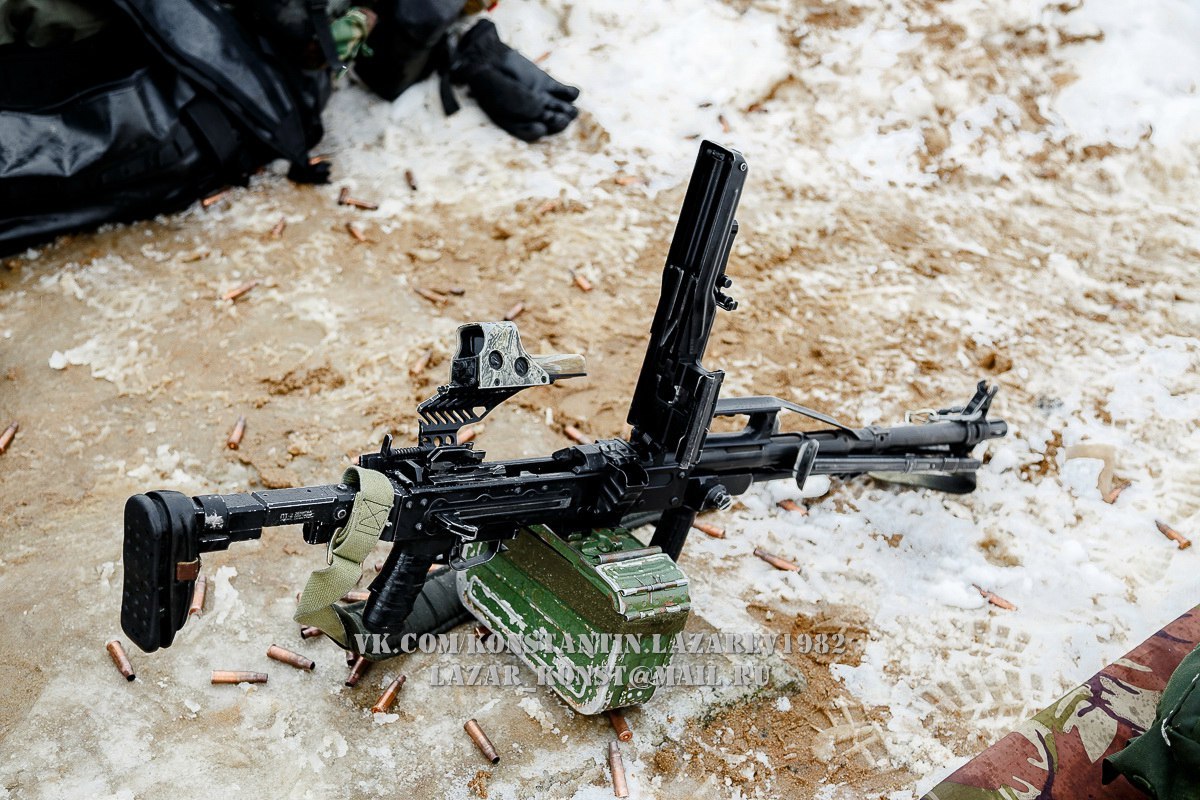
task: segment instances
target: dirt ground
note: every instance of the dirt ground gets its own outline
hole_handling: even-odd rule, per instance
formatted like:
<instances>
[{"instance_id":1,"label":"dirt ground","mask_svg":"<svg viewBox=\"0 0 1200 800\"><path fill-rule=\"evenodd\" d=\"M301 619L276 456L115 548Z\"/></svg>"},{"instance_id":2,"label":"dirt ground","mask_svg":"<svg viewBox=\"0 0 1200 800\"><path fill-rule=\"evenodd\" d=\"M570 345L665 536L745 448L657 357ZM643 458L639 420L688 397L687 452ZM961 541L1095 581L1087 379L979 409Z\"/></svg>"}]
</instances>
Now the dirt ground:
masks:
<instances>
[{"instance_id":1,"label":"dirt ground","mask_svg":"<svg viewBox=\"0 0 1200 800\"><path fill-rule=\"evenodd\" d=\"M390 796L401 786L414 796L607 796L607 722L575 716L550 695L471 688L438 689L412 677L438 657L379 667L359 689L343 689L341 656L330 644L300 643L290 619L294 594L318 559L293 528L270 530L260 541L204 558L216 586L208 611L185 628L176 647L151 655L131 652L139 679L128 685L111 669L103 643L119 635L121 508L129 494L154 488L224 492L331 482L357 453L375 449L386 431L403 443L415 438L414 406L443 382L457 324L500 317L523 302L518 324L530 352L583 352L589 376L521 394L490 416L475 442L494 458L541 454L566 445L565 424L597 437L620 436L683 186L656 193L617 175L577 199L529 197L499 210L433 202L420 217L387 218L336 205L337 187L298 187L267 173L212 208L65 238L0 265L0 424L19 419L21 432L0 460L0 663L9 679L0 698L0 795L11 797L229 795L264 785L285 796ZM1195 337L1200 316L1200 241L1195 202L1196 162L1167 161L1147 142L1132 150L1079 151L1068 141L1046 144L1019 176L990 180L940 161L949 118L925 125L923 153L938 180L922 188L782 179L770 168L787 144L752 165L729 271L741 309L718 320L705 363L728 371L723 394L775 394L863 423L874 408L893 421L906 409L962 403L981 377L1001 385L996 412L1047 457L1024 468L1022 480L1036 484L1058 471L1042 413L1060 382L1077 385L1128 353L1130 338ZM775 658L779 679L764 693L721 692L629 713L636 734L625 757L642 796L814 796L841 783L861 797L911 788L920 775L888 758L888 709L859 702L820 660ZM834 4L788 7L806 18L812 37L792 43L797 73L734 111L729 143L772 109L799 109L791 134L797 142L829 137L804 111L818 100L800 72L821 37L862 22L862 8ZM854 631L869 639L871 621L851 607L754 606L721 569L683 553L682 568L780 629ZM914 4L911 19L927 14L928 57L987 83L995 54L959 45L968 33L937 21L937 3ZM313 675L272 665L266 688L209 687L208 669L259 669L272 640L318 659ZM1056 55L1041 52L1033 66L996 75L1006 87L1026 78L1031 99L1054 88ZM987 744L972 722L944 715L933 736L958 756ZM395 720L384 724L363 711L397 669L410 675ZM480 763L460 728L475 715L503 748L500 767ZM1195 463L1166 488L1176 520L1196 518ZM998 49L1015 53L1032 34L1002 29ZM239 451L224 444L239 414L248 421ZM221 296L250 279L259 283L235 302ZM550 147L587 148L581 130ZM1030 131L1043 124L1032 100L1025 110ZM690 629L712 629L699 607ZM1003 538L983 547L1005 561ZM763 749L770 765L738 757ZM823 503L854 502L837 488ZM595 287L584 293L572 279L578 272ZM350 222L362 226L365 243L346 232ZM281 216L288 224L277 239L269 231ZM442 292L433 303L416 290Z\"/></svg>"}]
</instances>

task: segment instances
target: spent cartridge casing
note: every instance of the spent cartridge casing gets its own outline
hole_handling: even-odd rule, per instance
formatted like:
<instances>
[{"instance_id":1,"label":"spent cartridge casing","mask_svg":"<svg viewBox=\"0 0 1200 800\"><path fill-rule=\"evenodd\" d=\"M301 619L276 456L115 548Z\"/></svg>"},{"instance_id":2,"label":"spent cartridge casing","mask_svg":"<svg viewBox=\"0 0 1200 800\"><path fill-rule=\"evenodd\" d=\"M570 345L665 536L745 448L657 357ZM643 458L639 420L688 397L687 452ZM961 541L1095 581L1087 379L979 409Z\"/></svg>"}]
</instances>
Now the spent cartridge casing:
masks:
<instances>
[{"instance_id":1,"label":"spent cartridge casing","mask_svg":"<svg viewBox=\"0 0 1200 800\"><path fill-rule=\"evenodd\" d=\"M808 511L806 507L797 503L793 500L789 499L785 499L778 502L777 506L786 511L798 513L802 515L807 515Z\"/></svg>"},{"instance_id":2,"label":"spent cartridge casing","mask_svg":"<svg viewBox=\"0 0 1200 800\"><path fill-rule=\"evenodd\" d=\"M202 612L205 600L206 594L207 581L205 576L201 575L196 578L193 590L192 600L189 609L189 615L198 614Z\"/></svg>"},{"instance_id":3,"label":"spent cartridge casing","mask_svg":"<svg viewBox=\"0 0 1200 800\"><path fill-rule=\"evenodd\" d=\"M501 760L493 744L474 718L473 718L464 723L464 729L474 742L480 751L489 762L495 765Z\"/></svg>"},{"instance_id":4,"label":"spent cartridge casing","mask_svg":"<svg viewBox=\"0 0 1200 800\"><path fill-rule=\"evenodd\" d=\"M619 798L625 798L629 795L623 761L617 741L609 741L608 759L612 777L614 795Z\"/></svg>"},{"instance_id":5,"label":"spent cartridge casing","mask_svg":"<svg viewBox=\"0 0 1200 800\"><path fill-rule=\"evenodd\" d=\"M299 654L276 645L272 644L268 649L266 654L271 659L305 670L312 670L315 666L315 662Z\"/></svg>"},{"instance_id":6,"label":"spent cartridge casing","mask_svg":"<svg viewBox=\"0 0 1200 800\"><path fill-rule=\"evenodd\" d=\"M633 737L632 732L626 720L619 710L611 709L606 712L612 726L617 736L620 741L630 741Z\"/></svg>"},{"instance_id":7,"label":"spent cartridge casing","mask_svg":"<svg viewBox=\"0 0 1200 800\"><path fill-rule=\"evenodd\" d=\"M384 691L370 710L374 713L388 713L393 705L399 692L406 680L406 676L402 675L391 682Z\"/></svg>"},{"instance_id":8,"label":"spent cartridge casing","mask_svg":"<svg viewBox=\"0 0 1200 800\"><path fill-rule=\"evenodd\" d=\"M787 560L766 551L761 548L754 548L754 555L771 565L777 569L785 571L798 571L800 567Z\"/></svg>"},{"instance_id":9,"label":"spent cartridge casing","mask_svg":"<svg viewBox=\"0 0 1200 800\"><path fill-rule=\"evenodd\" d=\"M245 432L246 420L244 416L239 416L232 431L227 440L227 446L229 449L236 450L239 448Z\"/></svg>"},{"instance_id":10,"label":"spent cartridge casing","mask_svg":"<svg viewBox=\"0 0 1200 800\"><path fill-rule=\"evenodd\" d=\"M344 685L351 688L355 687L368 670L370 666L371 662L362 656L357 656L353 662L351 670L346 679Z\"/></svg>"},{"instance_id":11,"label":"spent cartridge casing","mask_svg":"<svg viewBox=\"0 0 1200 800\"><path fill-rule=\"evenodd\" d=\"M211 683L215 685L224 684L234 684L247 683L258 684L267 683L268 679L267 673L247 671L235 671L213 670L211 674Z\"/></svg>"},{"instance_id":12,"label":"spent cartridge casing","mask_svg":"<svg viewBox=\"0 0 1200 800\"><path fill-rule=\"evenodd\" d=\"M122 644L119 640L112 640L107 643L106 648L117 668L127 681L133 681L136 676Z\"/></svg>"},{"instance_id":13,"label":"spent cartridge casing","mask_svg":"<svg viewBox=\"0 0 1200 800\"><path fill-rule=\"evenodd\" d=\"M1186 549L1191 546L1191 541L1169 525L1161 520L1155 520L1155 525L1160 532L1169 539L1177 544L1178 549Z\"/></svg>"},{"instance_id":14,"label":"spent cartridge casing","mask_svg":"<svg viewBox=\"0 0 1200 800\"><path fill-rule=\"evenodd\" d=\"M14 421L8 426L0 436L0 454L4 453L9 447L20 427L18 422Z\"/></svg>"}]
</instances>

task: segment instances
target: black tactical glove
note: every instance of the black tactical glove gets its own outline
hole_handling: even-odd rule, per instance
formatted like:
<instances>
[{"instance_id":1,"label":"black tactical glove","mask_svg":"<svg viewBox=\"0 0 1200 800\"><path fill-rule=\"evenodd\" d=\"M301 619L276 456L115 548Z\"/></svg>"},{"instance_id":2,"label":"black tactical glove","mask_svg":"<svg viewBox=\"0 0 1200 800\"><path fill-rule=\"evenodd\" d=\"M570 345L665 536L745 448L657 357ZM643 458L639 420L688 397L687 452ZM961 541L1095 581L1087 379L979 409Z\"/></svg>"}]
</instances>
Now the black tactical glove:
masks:
<instances>
[{"instance_id":1,"label":"black tactical glove","mask_svg":"<svg viewBox=\"0 0 1200 800\"><path fill-rule=\"evenodd\" d=\"M464 34L451 55L449 76L455 84L466 84L484 112L499 126L512 135L530 143L543 136L560 132L577 116L578 110L571 104L579 95L579 89L559 83L533 63L500 41L494 23L484 19ZM453 113L457 106L447 103L447 113Z\"/></svg>"}]
</instances>

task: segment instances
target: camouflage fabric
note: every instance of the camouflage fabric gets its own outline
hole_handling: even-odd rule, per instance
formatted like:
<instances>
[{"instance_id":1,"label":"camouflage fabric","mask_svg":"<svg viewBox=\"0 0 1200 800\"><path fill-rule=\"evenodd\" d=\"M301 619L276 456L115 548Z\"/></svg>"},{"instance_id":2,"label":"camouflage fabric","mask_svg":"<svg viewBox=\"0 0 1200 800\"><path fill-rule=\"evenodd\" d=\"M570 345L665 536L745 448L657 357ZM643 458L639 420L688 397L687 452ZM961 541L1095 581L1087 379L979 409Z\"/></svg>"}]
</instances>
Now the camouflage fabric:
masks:
<instances>
[{"instance_id":1,"label":"camouflage fabric","mask_svg":"<svg viewBox=\"0 0 1200 800\"><path fill-rule=\"evenodd\" d=\"M1187 656L1171 677L1161 698L1155 719L1146 733L1134 739L1120 752L1105 759L1104 779L1106 783L1120 775L1150 796L1159 800L1200 800L1200 646Z\"/></svg>"},{"instance_id":2,"label":"camouflage fabric","mask_svg":"<svg viewBox=\"0 0 1200 800\"><path fill-rule=\"evenodd\" d=\"M344 14L331 21L331 32L339 59L344 63L349 63L361 53L365 56L372 55L365 43L377 21L377 14L368 8L352 7Z\"/></svg>"},{"instance_id":3,"label":"camouflage fabric","mask_svg":"<svg viewBox=\"0 0 1200 800\"><path fill-rule=\"evenodd\" d=\"M1122 777L1106 786L1101 783L1103 758L1121 750L1130 739L1143 733L1152 724L1163 689L1182 660L1200 643L1200 606L1182 615L1127 654L998 741L955 772L924 796L925 800L1145 800L1145 796Z\"/></svg>"}]
</instances>

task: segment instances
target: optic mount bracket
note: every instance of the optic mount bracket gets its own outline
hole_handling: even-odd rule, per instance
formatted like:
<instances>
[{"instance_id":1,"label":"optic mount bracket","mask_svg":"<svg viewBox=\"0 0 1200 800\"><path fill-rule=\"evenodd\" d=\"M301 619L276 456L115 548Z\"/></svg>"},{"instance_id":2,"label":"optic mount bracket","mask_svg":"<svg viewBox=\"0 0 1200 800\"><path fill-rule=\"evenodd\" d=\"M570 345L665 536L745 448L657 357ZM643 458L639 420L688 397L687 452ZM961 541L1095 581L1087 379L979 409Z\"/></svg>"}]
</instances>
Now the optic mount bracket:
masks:
<instances>
[{"instance_id":1,"label":"optic mount bracket","mask_svg":"<svg viewBox=\"0 0 1200 800\"><path fill-rule=\"evenodd\" d=\"M578 354L531 355L524 349L516 324L509 321L471 323L457 328L458 347L451 364L450 383L438 388L438 393L419 405L419 444L422 448L455 445L459 431L463 426L477 423L499 404L523 389L586 374L583 356Z\"/></svg>"}]
</instances>

